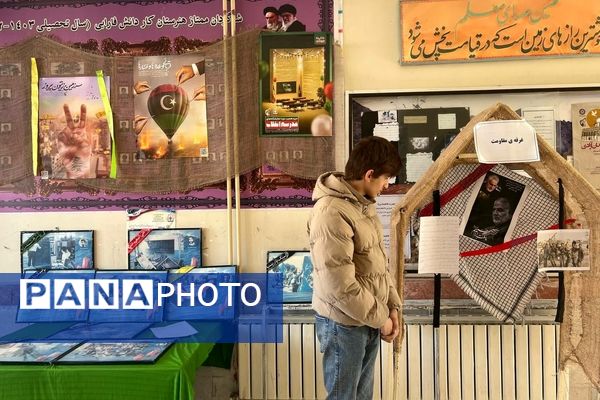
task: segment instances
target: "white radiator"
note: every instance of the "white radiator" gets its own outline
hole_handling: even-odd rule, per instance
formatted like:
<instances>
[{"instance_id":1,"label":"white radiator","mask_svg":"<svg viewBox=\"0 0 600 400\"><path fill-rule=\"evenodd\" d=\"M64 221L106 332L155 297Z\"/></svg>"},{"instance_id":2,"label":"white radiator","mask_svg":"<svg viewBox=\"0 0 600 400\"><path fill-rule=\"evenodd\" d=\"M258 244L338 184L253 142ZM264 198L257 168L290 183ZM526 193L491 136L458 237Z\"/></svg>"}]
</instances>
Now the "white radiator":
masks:
<instances>
[{"instance_id":1,"label":"white radiator","mask_svg":"<svg viewBox=\"0 0 600 400\"><path fill-rule=\"evenodd\" d=\"M559 326L550 324L524 325L442 325L439 329L439 383L440 399L459 400L480 399L538 399L551 400L556 399L557 385L557 357L559 334ZM283 326L283 344L240 344L239 349L239 383L241 399L324 399L326 395L322 375L322 359L313 323L288 323ZM400 358L399 399L434 399L434 330L432 325L406 325L406 336ZM375 373L375 399L392 400L393 349L390 344L382 342Z\"/></svg>"}]
</instances>

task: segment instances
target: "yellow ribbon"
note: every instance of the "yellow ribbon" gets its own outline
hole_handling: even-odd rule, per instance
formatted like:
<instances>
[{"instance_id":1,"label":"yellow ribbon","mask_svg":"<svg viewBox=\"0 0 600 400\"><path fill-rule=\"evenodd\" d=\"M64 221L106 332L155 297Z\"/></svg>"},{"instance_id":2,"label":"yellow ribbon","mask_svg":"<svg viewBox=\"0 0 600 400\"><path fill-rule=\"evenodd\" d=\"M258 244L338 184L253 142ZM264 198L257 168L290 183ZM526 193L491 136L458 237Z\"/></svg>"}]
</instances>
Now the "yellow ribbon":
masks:
<instances>
[{"instance_id":1,"label":"yellow ribbon","mask_svg":"<svg viewBox=\"0 0 600 400\"><path fill-rule=\"evenodd\" d=\"M100 94L103 104L107 120L108 128L110 132L111 138L111 163L109 177L112 178L116 178L117 169L116 154L116 144L114 134L112 111L108 94L103 76L103 71L101 70L96 71L96 72Z\"/></svg>"},{"instance_id":2,"label":"yellow ribbon","mask_svg":"<svg viewBox=\"0 0 600 400\"><path fill-rule=\"evenodd\" d=\"M31 124L32 146L32 159L33 175L37 177L38 171L38 117L39 107L38 84L39 78L36 59L32 57L31 60Z\"/></svg>"}]
</instances>

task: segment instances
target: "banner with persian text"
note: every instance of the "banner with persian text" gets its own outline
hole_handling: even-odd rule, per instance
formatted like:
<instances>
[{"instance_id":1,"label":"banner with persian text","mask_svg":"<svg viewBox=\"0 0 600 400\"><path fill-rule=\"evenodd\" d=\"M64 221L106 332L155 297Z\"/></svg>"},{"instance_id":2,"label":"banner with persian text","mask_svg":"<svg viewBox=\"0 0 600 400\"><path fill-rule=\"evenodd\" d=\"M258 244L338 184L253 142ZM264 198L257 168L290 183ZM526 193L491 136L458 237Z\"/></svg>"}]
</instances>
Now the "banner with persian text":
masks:
<instances>
[{"instance_id":1,"label":"banner with persian text","mask_svg":"<svg viewBox=\"0 0 600 400\"><path fill-rule=\"evenodd\" d=\"M569 56L600 53L600 2L571 0L402 0L400 4L401 22L401 60L402 64L435 63L450 61L467 61L532 56Z\"/></svg>"},{"instance_id":2,"label":"banner with persian text","mask_svg":"<svg viewBox=\"0 0 600 400\"><path fill-rule=\"evenodd\" d=\"M164 37L174 41L179 37L178 43L184 39L211 43L223 37L223 5L221 1L213 0L130 0L126 1L110 0L90 0L86 2L30 0L14 0L0 2L0 46L6 46L34 36L44 35L65 43L77 44L79 48L118 55L129 52L123 49L125 44L140 46L145 41L159 41L163 38L163 48L157 48L161 54L168 53L168 42ZM331 30L332 20L329 16L330 5L324 0L239 0L236 4L236 10L227 14L228 22L234 17L239 31L266 26L264 10L267 6L277 8L289 3L296 4L296 17L309 32Z\"/></svg>"}]
</instances>

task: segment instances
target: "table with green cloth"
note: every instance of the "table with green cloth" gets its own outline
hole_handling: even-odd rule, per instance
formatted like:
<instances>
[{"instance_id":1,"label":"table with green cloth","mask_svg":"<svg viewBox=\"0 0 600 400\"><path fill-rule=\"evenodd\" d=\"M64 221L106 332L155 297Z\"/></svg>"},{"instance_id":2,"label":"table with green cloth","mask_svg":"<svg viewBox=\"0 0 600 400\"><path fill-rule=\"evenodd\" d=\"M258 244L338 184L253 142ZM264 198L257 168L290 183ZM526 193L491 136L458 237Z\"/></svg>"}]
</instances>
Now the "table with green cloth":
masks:
<instances>
[{"instance_id":1,"label":"table with green cloth","mask_svg":"<svg viewBox=\"0 0 600 400\"><path fill-rule=\"evenodd\" d=\"M196 371L208 357L215 343L175 343L153 364L113 364L59 365L27 365L23 364L13 365L0 365L0 400L95 400L133 400L137 399L152 400L172 399L179 400L194 400L194 386ZM5 340L18 341L31 336L32 326L1 338ZM58 323L44 328L45 333L64 329L69 323ZM36 336L41 332L36 328Z\"/></svg>"},{"instance_id":2,"label":"table with green cloth","mask_svg":"<svg viewBox=\"0 0 600 400\"><path fill-rule=\"evenodd\" d=\"M106 364L72 365L0 365L0 399L31 400L67 400L71 399L84 400L99 399L103 400L164 399L194 400L194 383L197 368L205 361L213 347L213 343L176 343L169 348L155 364Z\"/></svg>"}]
</instances>

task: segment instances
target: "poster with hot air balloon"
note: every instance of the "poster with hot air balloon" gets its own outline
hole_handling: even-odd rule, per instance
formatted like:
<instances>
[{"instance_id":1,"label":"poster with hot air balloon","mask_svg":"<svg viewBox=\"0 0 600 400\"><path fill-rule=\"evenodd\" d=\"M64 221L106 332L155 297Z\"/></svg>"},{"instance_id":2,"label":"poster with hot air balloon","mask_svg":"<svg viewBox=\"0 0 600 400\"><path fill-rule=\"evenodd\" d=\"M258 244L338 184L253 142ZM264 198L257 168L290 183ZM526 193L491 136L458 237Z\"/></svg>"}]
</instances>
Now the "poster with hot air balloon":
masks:
<instances>
[{"instance_id":1,"label":"poster with hot air balloon","mask_svg":"<svg viewBox=\"0 0 600 400\"><path fill-rule=\"evenodd\" d=\"M159 159L183 157L208 157L208 148L204 62L203 57L187 55L135 57L134 62L134 130L140 159Z\"/></svg>"},{"instance_id":2,"label":"poster with hot air balloon","mask_svg":"<svg viewBox=\"0 0 600 400\"><path fill-rule=\"evenodd\" d=\"M39 79L39 99L38 142L40 161L40 174L42 178L63 179L106 178L110 173L111 139L107 119L96 76L91 77L45 77ZM107 92L110 86L109 78L104 77Z\"/></svg>"},{"instance_id":3,"label":"poster with hot air balloon","mask_svg":"<svg viewBox=\"0 0 600 400\"><path fill-rule=\"evenodd\" d=\"M261 126L261 134L265 136L333 136L332 111L333 90L330 39L329 33L265 33L261 33L261 59L259 63L259 91Z\"/></svg>"}]
</instances>

